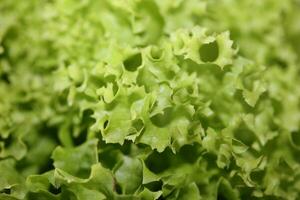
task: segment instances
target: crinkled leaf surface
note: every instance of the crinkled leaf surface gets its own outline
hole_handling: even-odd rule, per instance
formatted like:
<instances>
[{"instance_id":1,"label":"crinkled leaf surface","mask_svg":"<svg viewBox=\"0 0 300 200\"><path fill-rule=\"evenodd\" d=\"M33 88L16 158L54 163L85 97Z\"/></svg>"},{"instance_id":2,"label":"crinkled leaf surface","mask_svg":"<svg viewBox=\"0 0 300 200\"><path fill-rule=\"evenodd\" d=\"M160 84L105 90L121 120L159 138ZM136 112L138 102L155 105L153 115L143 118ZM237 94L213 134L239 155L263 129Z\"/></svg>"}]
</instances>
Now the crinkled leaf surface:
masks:
<instances>
[{"instance_id":1,"label":"crinkled leaf surface","mask_svg":"<svg viewBox=\"0 0 300 200\"><path fill-rule=\"evenodd\" d=\"M121 0L82 0L32 0L24 1L0 0L0 199L27 200L37 199L72 200L98 199L109 200L147 200L164 199L168 200L201 199L279 199L298 200L300 195L300 170L299 166L300 132L300 81L299 77L300 61L300 6L298 0Z\"/></svg>"}]
</instances>

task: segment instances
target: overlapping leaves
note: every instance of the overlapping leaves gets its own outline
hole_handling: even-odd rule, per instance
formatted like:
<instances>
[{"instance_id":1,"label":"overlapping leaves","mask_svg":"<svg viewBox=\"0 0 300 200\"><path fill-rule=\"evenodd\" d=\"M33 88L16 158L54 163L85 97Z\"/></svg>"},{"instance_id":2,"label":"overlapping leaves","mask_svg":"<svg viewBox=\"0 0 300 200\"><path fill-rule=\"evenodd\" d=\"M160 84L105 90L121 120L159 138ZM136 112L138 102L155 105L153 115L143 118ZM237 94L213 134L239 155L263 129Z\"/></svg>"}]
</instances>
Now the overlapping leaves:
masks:
<instances>
[{"instance_id":1,"label":"overlapping leaves","mask_svg":"<svg viewBox=\"0 0 300 200\"><path fill-rule=\"evenodd\" d=\"M174 1L147 0L77 1L69 0L42 1L36 0L17 2L2 0L0 4L0 192L0 199L161 199L299 199L300 176L299 165L299 97L299 31L298 21L299 5L296 0L282 1L269 0L265 1L231 1L178 0Z\"/></svg>"}]
</instances>

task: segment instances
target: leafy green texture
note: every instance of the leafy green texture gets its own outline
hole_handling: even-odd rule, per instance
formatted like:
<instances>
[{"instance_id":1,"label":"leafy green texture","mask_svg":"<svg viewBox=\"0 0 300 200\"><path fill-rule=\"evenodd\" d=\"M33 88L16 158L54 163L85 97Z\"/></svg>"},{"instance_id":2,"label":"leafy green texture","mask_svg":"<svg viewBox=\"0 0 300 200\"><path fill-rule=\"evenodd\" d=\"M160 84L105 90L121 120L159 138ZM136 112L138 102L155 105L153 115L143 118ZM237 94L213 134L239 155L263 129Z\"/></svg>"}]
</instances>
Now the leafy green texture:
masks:
<instances>
[{"instance_id":1,"label":"leafy green texture","mask_svg":"<svg viewBox=\"0 0 300 200\"><path fill-rule=\"evenodd\" d=\"M300 198L300 70L300 2L296 0L79 0L32 0L22 1L0 0L0 199L9 200L31 199L69 200L150 200L277 199L296 200Z\"/></svg>"}]
</instances>

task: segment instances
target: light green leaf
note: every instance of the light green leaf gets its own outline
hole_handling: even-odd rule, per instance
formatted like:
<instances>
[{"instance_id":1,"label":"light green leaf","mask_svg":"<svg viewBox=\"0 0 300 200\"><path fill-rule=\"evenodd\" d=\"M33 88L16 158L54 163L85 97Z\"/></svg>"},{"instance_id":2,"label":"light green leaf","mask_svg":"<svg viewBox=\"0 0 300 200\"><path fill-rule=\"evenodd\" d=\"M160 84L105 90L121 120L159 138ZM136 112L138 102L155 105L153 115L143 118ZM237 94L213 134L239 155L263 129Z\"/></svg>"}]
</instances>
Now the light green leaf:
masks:
<instances>
[{"instance_id":1,"label":"light green leaf","mask_svg":"<svg viewBox=\"0 0 300 200\"><path fill-rule=\"evenodd\" d=\"M115 171L115 174L116 180L120 185L123 193L126 194L133 194L140 186L142 182L143 176L143 169L141 161L138 159L133 159L129 157L123 157L122 163L120 165Z\"/></svg>"},{"instance_id":2,"label":"light green leaf","mask_svg":"<svg viewBox=\"0 0 300 200\"><path fill-rule=\"evenodd\" d=\"M54 161L54 165L58 170L62 170L75 176L81 177L85 177L88 176L90 169L91 165L95 164L98 162L97 153L97 145L98 141L96 140L90 140L80 146L74 148L68 147L65 148L61 147L57 147L54 151L53 150L52 157Z\"/></svg>"}]
</instances>

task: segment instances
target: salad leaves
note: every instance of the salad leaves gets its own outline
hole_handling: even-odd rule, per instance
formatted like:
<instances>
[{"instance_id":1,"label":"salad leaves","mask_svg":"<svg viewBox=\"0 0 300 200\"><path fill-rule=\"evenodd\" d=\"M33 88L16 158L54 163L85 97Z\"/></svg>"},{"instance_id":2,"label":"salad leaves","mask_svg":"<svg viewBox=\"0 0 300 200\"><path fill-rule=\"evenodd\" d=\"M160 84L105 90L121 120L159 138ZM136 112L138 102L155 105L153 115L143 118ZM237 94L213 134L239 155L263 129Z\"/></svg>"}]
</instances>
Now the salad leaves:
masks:
<instances>
[{"instance_id":1,"label":"salad leaves","mask_svg":"<svg viewBox=\"0 0 300 200\"><path fill-rule=\"evenodd\" d=\"M116 200L135 199L139 200L232 199L284 199L295 200L300 198L300 170L299 166L300 132L300 86L299 72L300 44L299 1L255 0L93 0L39 0L21 1L1 0L0 5L0 199L8 200L31 199L75 200L98 199Z\"/></svg>"}]
</instances>

